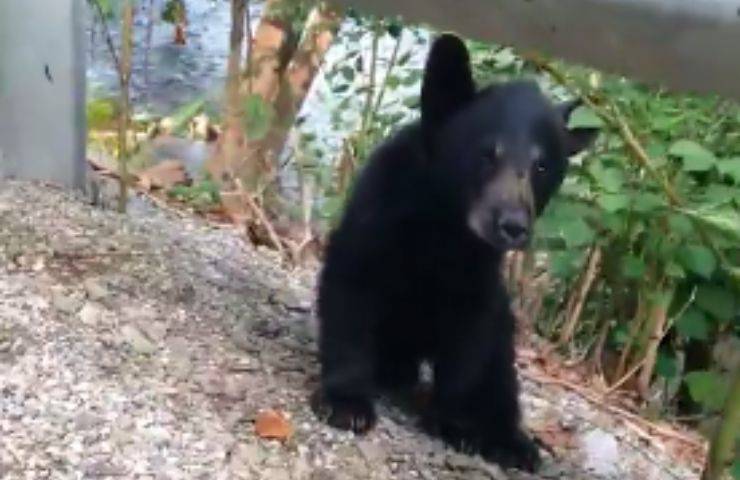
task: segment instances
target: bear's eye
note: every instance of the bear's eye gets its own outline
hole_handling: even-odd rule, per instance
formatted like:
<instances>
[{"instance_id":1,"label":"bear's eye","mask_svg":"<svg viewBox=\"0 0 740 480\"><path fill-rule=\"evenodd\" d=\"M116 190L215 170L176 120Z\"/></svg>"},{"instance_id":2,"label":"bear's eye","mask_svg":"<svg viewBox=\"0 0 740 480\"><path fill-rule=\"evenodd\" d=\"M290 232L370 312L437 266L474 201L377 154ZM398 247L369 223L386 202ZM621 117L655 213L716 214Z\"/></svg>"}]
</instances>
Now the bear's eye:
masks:
<instances>
[{"instance_id":1,"label":"bear's eye","mask_svg":"<svg viewBox=\"0 0 740 480\"><path fill-rule=\"evenodd\" d=\"M485 149L482 153L482 159L487 163L493 164L496 163L497 159L499 158L495 150L491 149Z\"/></svg>"},{"instance_id":2,"label":"bear's eye","mask_svg":"<svg viewBox=\"0 0 740 480\"><path fill-rule=\"evenodd\" d=\"M540 174L545 173L547 169L545 163L540 159L541 160L537 160L534 164L535 171Z\"/></svg>"},{"instance_id":3,"label":"bear's eye","mask_svg":"<svg viewBox=\"0 0 740 480\"><path fill-rule=\"evenodd\" d=\"M505 152L505 148L502 142L501 143L500 141L495 143L494 152L495 157L499 158L503 157Z\"/></svg>"},{"instance_id":4,"label":"bear's eye","mask_svg":"<svg viewBox=\"0 0 740 480\"><path fill-rule=\"evenodd\" d=\"M530 149L530 158L533 162L534 168L537 173L544 173L546 170L546 166L544 162L542 149L537 145L533 145Z\"/></svg>"}]
</instances>

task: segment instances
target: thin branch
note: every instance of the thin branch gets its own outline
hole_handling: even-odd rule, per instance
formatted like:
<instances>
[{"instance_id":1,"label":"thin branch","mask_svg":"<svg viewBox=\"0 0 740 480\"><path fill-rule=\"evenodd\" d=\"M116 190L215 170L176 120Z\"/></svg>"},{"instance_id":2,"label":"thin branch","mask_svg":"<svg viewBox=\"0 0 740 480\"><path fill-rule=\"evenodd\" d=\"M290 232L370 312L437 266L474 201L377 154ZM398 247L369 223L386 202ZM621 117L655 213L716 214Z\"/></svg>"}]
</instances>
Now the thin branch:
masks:
<instances>
[{"instance_id":1,"label":"thin branch","mask_svg":"<svg viewBox=\"0 0 740 480\"><path fill-rule=\"evenodd\" d=\"M375 105L372 111L372 116L376 116L382 105L383 98L391 75L397 61L403 36L401 31L399 34L389 59L387 69L379 90Z\"/></svg>"},{"instance_id":2,"label":"thin branch","mask_svg":"<svg viewBox=\"0 0 740 480\"><path fill-rule=\"evenodd\" d=\"M651 431L664 437L680 441L694 448L700 449L704 449L705 445L696 439L668 427L653 423L646 419L621 407L616 406L605 402L603 396L592 393L580 386L563 379L549 377L529 371L520 370L520 374L525 378L538 383L543 384L557 385L577 394L585 400L606 411L643 426L646 430Z\"/></svg>"},{"instance_id":3,"label":"thin branch","mask_svg":"<svg viewBox=\"0 0 740 480\"><path fill-rule=\"evenodd\" d=\"M375 92L375 87L377 63L378 55L379 43L381 32L379 25L375 23L373 31L373 35L371 47L371 57L368 83L368 87L366 95L365 105L362 116L361 130L364 135L369 127L370 119L372 113L373 103L373 99Z\"/></svg>"},{"instance_id":4,"label":"thin branch","mask_svg":"<svg viewBox=\"0 0 740 480\"><path fill-rule=\"evenodd\" d=\"M645 356L641 360L635 363L622 377L606 389L605 395L609 395L617 390L642 368L649 357ZM680 310L671 318L667 321L658 341L659 345L667 335L674 324L676 319L680 318L694 301L697 288L698 287L694 286L691 294Z\"/></svg>"},{"instance_id":5,"label":"thin branch","mask_svg":"<svg viewBox=\"0 0 740 480\"><path fill-rule=\"evenodd\" d=\"M239 191L243 193L244 198L250 208L257 217L260 222L264 226L273 245L280 255L281 258L285 258L284 249L280 238L263 210L254 200L249 192L245 190L240 179L236 178L235 182Z\"/></svg>"},{"instance_id":6,"label":"thin branch","mask_svg":"<svg viewBox=\"0 0 740 480\"><path fill-rule=\"evenodd\" d=\"M102 25L104 35L109 52L117 69L120 74L120 63L118 54L115 47L113 43L113 38L111 33L108 27L104 12L98 0L88 0L96 9L100 20Z\"/></svg>"}]
</instances>

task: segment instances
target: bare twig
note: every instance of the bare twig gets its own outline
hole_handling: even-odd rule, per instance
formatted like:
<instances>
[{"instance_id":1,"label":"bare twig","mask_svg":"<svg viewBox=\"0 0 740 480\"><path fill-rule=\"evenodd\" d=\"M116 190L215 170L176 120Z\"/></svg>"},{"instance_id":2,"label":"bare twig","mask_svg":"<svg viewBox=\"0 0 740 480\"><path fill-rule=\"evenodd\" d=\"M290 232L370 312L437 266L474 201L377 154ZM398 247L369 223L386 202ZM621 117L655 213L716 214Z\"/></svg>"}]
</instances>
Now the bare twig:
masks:
<instances>
[{"instance_id":1,"label":"bare twig","mask_svg":"<svg viewBox=\"0 0 740 480\"><path fill-rule=\"evenodd\" d=\"M145 96L148 103L150 92L150 57L155 19L155 0L149 0L148 9L148 14L146 34L144 56L144 72Z\"/></svg>"},{"instance_id":2,"label":"bare twig","mask_svg":"<svg viewBox=\"0 0 740 480\"><path fill-rule=\"evenodd\" d=\"M108 27L104 12L101 5L98 0L89 0L90 3L96 8L102 27L107 47L115 65L118 70L120 65L117 51L113 43L113 38L111 33Z\"/></svg>"},{"instance_id":3,"label":"bare twig","mask_svg":"<svg viewBox=\"0 0 740 480\"><path fill-rule=\"evenodd\" d=\"M125 0L122 13L121 52L120 61L117 65L119 79L121 100L118 130L118 158L120 177L120 193L118 201L118 212L125 212L127 203L127 180L128 175L127 168L128 151L127 144L127 134L130 118L130 84L133 42L133 0Z\"/></svg>"},{"instance_id":4,"label":"bare twig","mask_svg":"<svg viewBox=\"0 0 740 480\"><path fill-rule=\"evenodd\" d=\"M607 388L604 395L609 395L617 390L641 369L648 359L645 355L641 360L635 363L629 370L629 371ZM657 343L660 344L670 331L675 322L675 320L681 317L688 308L694 301L697 288L695 285L691 294L680 310L672 318L668 319L659 338Z\"/></svg>"},{"instance_id":5,"label":"bare twig","mask_svg":"<svg viewBox=\"0 0 740 480\"><path fill-rule=\"evenodd\" d=\"M565 345L573 338L583 306L598 273L601 259L601 249L597 246L593 246L589 252L586 268L576 285L569 298L565 312L566 318L562 328L558 343L561 345Z\"/></svg>"},{"instance_id":6,"label":"bare twig","mask_svg":"<svg viewBox=\"0 0 740 480\"><path fill-rule=\"evenodd\" d=\"M364 135L369 127L370 122L373 111L373 97L374 99L376 84L375 86L378 55L379 43L381 32L379 25L375 24L373 31L373 35L371 47L371 57L368 81L368 87L361 122L361 130Z\"/></svg>"},{"instance_id":7,"label":"bare twig","mask_svg":"<svg viewBox=\"0 0 740 480\"><path fill-rule=\"evenodd\" d=\"M400 32L392 51L383 80L379 89L375 105L372 110L371 116L375 116L381 107L385 92L387 88L389 80L398 58L403 37L402 31Z\"/></svg>"},{"instance_id":8,"label":"bare twig","mask_svg":"<svg viewBox=\"0 0 740 480\"><path fill-rule=\"evenodd\" d=\"M700 449L704 449L705 445L700 441L669 427L655 424L644 418L621 407L607 403L602 395L597 395L578 385L563 379L549 377L529 371L520 370L520 374L525 378L541 384L547 384L559 386L575 393L584 399L598 407L611 413L642 426L647 431L652 432L661 436L679 441L694 448ZM648 436L646 440L651 440Z\"/></svg>"},{"instance_id":9,"label":"bare twig","mask_svg":"<svg viewBox=\"0 0 740 480\"><path fill-rule=\"evenodd\" d=\"M244 198L247 204L257 217L260 222L264 226L273 245L282 258L285 255L282 243L271 222L270 222L262 208L256 203L249 192L245 190L240 179L236 178L235 182L239 191L243 193Z\"/></svg>"}]
</instances>

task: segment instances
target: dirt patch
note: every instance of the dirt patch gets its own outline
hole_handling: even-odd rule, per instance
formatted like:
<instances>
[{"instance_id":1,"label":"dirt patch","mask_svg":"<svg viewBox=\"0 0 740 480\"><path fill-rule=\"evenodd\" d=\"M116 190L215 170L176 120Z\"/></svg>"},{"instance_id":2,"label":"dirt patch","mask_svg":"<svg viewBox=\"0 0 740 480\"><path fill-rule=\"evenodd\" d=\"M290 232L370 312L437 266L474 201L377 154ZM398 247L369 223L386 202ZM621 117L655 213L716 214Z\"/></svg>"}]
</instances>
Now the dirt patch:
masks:
<instances>
[{"instance_id":1,"label":"dirt patch","mask_svg":"<svg viewBox=\"0 0 740 480\"><path fill-rule=\"evenodd\" d=\"M69 192L28 183L1 181L0 186L0 479L94 478L322 480L343 479L693 479L697 471L671 457L658 441L647 444L640 436L578 396L556 387L523 382L523 400L528 424L556 445L557 459L547 456L544 470L535 477L516 472L503 472L479 459L455 453L419 432L415 420L387 402L381 402L379 427L363 439L330 428L316 421L305 400L316 382L315 323L312 310L314 270L283 270L272 253L253 249L233 229L215 228L197 220L171 216L154 208L142 207L129 217L93 208ZM265 409L280 412L290 424L290 434L273 441L258 436L253 422Z\"/></svg>"}]
</instances>

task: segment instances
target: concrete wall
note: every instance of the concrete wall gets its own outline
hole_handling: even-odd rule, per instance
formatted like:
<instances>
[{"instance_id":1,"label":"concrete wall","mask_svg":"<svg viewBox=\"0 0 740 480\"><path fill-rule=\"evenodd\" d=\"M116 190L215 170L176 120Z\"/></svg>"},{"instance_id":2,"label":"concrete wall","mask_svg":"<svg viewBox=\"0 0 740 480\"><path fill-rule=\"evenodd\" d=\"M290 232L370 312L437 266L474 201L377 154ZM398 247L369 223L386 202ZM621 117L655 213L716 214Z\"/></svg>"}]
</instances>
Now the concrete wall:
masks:
<instances>
[{"instance_id":1,"label":"concrete wall","mask_svg":"<svg viewBox=\"0 0 740 480\"><path fill-rule=\"evenodd\" d=\"M680 90L719 94L740 100L740 0L335 0L340 4L368 12L391 16L400 15L411 21L428 23L439 29L449 29L469 37L505 45L511 45L523 50L532 49L547 53L572 61Z\"/></svg>"},{"instance_id":2,"label":"concrete wall","mask_svg":"<svg viewBox=\"0 0 740 480\"><path fill-rule=\"evenodd\" d=\"M69 187L82 187L85 167L85 112L84 17L86 10L83 0L0 0L0 176L51 181Z\"/></svg>"}]
</instances>

